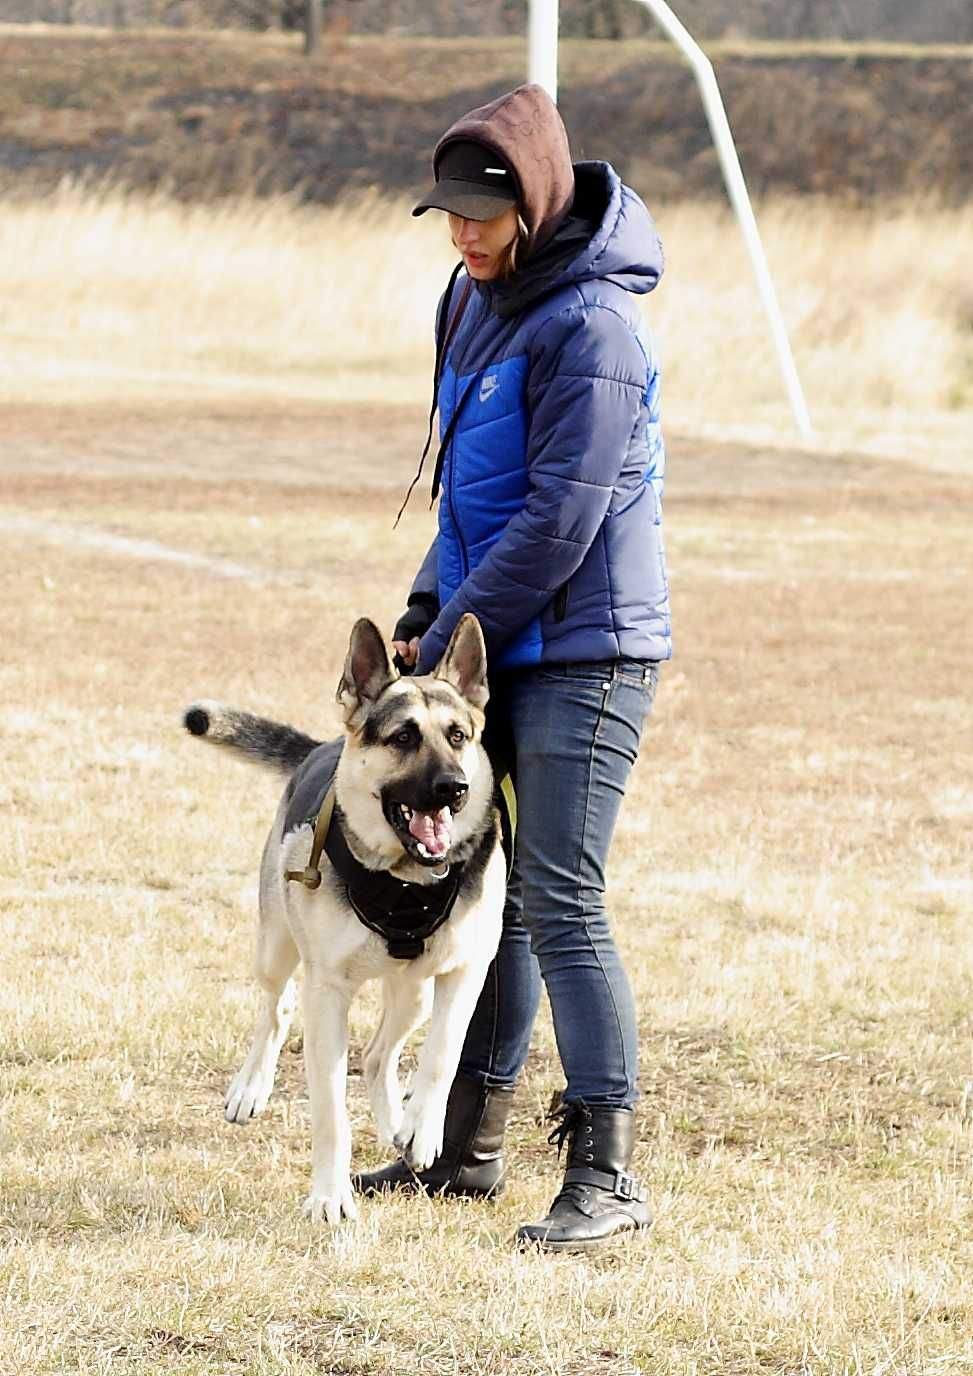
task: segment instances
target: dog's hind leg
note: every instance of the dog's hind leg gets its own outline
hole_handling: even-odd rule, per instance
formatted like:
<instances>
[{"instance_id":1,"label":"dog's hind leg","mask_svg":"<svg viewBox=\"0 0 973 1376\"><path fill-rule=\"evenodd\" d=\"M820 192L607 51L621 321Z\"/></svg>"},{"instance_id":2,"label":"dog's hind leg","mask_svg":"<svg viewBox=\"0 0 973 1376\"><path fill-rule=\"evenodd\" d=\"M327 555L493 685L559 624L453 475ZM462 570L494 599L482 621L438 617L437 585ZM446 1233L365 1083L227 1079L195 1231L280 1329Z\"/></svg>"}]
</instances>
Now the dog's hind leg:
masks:
<instances>
[{"instance_id":1,"label":"dog's hind leg","mask_svg":"<svg viewBox=\"0 0 973 1376\"><path fill-rule=\"evenodd\" d=\"M232 1081L225 1098L225 1117L229 1122L245 1123L264 1109L272 1091L280 1049L286 1037L295 1006L295 986L291 977L298 962L298 952L277 899L271 896L263 901L254 966L255 975L264 992L265 997L250 1050L244 1063Z\"/></svg>"},{"instance_id":2,"label":"dog's hind leg","mask_svg":"<svg viewBox=\"0 0 973 1376\"><path fill-rule=\"evenodd\" d=\"M402 1094L398 1074L399 1059L408 1036L428 1018L431 1006L433 988L431 979L418 981L401 973L382 981L383 1007L380 1022L365 1051L363 1059L363 1075L376 1123L379 1139L391 1145L400 1128L402 1119Z\"/></svg>"}]
</instances>

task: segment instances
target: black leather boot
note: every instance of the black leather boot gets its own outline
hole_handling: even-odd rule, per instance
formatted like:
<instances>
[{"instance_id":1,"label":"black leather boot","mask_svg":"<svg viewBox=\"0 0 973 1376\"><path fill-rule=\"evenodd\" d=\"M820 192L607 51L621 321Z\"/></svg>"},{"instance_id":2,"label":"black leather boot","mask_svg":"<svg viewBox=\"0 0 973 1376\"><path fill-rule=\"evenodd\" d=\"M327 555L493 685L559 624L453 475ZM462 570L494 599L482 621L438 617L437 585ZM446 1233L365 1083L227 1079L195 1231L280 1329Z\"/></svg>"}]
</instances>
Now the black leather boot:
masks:
<instances>
[{"instance_id":1,"label":"black leather boot","mask_svg":"<svg viewBox=\"0 0 973 1376\"><path fill-rule=\"evenodd\" d=\"M450 1091L445 1118L443 1151L429 1169L416 1173L402 1159L382 1169L352 1176L352 1185L357 1193L371 1195L401 1189L451 1196L483 1197L499 1195L505 1185L502 1144L513 1095L511 1087L489 1087L457 1074Z\"/></svg>"},{"instance_id":2,"label":"black leather boot","mask_svg":"<svg viewBox=\"0 0 973 1376\"><path fill-rule=\"evenodd\" d=\"M560 1148L569 1140L568 1159L563 1185L547 1216L538 1223L524 1225L518 1230L517 1241L547 1250L579 1251L597 1247L618 1233L648 1227L652 1220L644 1188L627 1172L635 1141L635 1115L631 1109L567 1104L561 1109L562 1123L548 1138Z\"/></svg>"}]
</instances>

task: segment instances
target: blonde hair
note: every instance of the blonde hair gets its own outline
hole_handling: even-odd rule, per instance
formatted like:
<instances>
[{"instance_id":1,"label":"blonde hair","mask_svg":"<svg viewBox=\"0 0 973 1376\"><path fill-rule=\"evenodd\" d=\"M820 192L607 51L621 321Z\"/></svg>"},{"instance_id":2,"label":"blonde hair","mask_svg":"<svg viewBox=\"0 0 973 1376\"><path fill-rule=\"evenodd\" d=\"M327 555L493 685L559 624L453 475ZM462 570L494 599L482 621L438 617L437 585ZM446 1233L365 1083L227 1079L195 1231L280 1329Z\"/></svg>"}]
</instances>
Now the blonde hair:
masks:
<instances>
[{"instance_id":1,"label":"blonde hair","mask_svg":"<svg viewBox=\"0 0 973 1376\"><path fill-rule=\"evenodd\" d=\"M529 231L522 217L518 214L517 221L518 231L516 236L506 248L497 276L499 280L507 280L523 265L526 259L529 236Z\"/></svg>"}]
</instances>

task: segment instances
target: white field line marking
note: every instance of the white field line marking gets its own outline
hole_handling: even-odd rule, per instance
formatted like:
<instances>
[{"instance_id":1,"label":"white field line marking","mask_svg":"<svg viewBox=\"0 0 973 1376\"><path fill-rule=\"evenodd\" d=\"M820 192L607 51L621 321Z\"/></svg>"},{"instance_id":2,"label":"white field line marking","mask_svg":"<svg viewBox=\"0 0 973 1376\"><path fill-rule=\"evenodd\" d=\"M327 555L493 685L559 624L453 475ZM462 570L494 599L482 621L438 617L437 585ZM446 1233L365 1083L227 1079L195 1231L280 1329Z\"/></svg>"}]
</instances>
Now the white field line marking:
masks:
<instances>
[{"instance_id":1,"label":"white field line marking","mask_svg":"<svg viewBox=\"0 0 973 1376\"><path fill-rule=\"evenodd\" d=\"M171 563L209 573L215 576L244 581L254 586L281 586L308 587L308 580L268 572L230 560L180 550L146 539L120 536L93 528L60 523L19 515L0 515L0 530L29 535L63 546L80 546L139 560ZM760 570L733 567L695 569L695 576L721 579L727 581L776 581L782 577L779 569ZM916 580L921 575L915 570L893 570L887 571L847 570L840 575L847 581L876 582L904 582ZM785 582L792 583L800 580L801 573L788 572ZM948 570L948 574L958 575L960 570Z\"/></svg>"},{"instance_id":2,"label":"white field line marking","mask_svg":"<svg viewBox=\"0 0 973 1376\"><path fill-rule=\"evenodd\" d=\"M152 540L120 536L95 528L72 525L21 515L0 515L0 530L26 535L59 545L89 548L110 554L151 562L170 563L229 579L245 581L254 586L283 583L302 586L297 580L276 575L234 561L172 548Z\"/></svg>"}]
</instances>

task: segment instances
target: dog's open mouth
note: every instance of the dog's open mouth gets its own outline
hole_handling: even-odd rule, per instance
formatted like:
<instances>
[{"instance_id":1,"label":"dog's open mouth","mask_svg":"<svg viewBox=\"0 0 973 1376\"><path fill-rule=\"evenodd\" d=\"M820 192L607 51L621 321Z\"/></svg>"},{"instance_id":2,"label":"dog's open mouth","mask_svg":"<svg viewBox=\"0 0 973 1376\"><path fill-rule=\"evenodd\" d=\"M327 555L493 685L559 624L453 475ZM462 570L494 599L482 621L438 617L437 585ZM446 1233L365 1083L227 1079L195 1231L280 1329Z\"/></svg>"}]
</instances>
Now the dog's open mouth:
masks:
<instances>
[{"instance_id":1,"label":"dog's open mouth","mask_svg":"<svg viewBox=\"0 0 973 1376\"><path fill-rule=\"evenodd\" d=\"M385 800L384 810L387 819L409 855L419 863L425 865L441 864L448 854L452 840L453 812L448 806L432 812L425 812L414 809L404 803L393 800Z\"/></svg>"}]
</instances>

